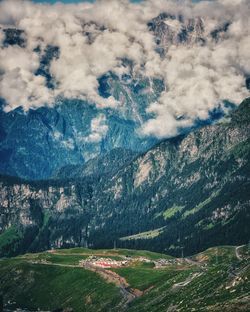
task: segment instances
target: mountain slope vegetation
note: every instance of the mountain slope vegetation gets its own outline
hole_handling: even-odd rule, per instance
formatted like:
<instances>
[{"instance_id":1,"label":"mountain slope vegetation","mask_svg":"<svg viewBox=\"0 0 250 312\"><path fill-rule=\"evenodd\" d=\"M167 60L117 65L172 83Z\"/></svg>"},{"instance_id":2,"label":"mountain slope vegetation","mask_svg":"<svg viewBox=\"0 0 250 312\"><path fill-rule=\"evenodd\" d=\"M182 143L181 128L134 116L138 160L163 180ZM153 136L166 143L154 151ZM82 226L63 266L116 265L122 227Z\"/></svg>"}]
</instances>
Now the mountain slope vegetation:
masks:
<instances>
[{"instance_id":1,"label":"mountain slope vegetation","mask_svg":"<svg viewBox=\"0 0 250 312\"><path fill-rule=\"evenodd\" d=\"M249 252L247 246L234 247L224 246L209 249L192 257L179 259L172 258L162 254L152 253L145 251L119 250L91 250L82 248L50 251L37 254L28 254L14 258L0 260L0 287L3 297L3 302L6 309L13 311L17 308L21 309L51 311L145 311L149 312L158 311L222 311L247 311L250 307L249 293L250 289ZM80 260L94 261L100 257L104 261L114 257L117 261L126 259L128 263L125 267L102 269L95 268L95 272L78 264ZM114 276L118 281L107 279L106 276ZM125 297L133 292L134 297ZM159 263L164 265L158 267Z\"/></svg>"},{"instance_id":2,"label":"mountain slope vegetation","mask_svg":"<svg viewBox=\"0 0 250 312\"><path fill-rule=\"evenodd\" d=\"M187 255L203 250L214 245L247 243L249 239L249 170L250 148L249 140L250 128L249 118L250 114L250 100L246 99L231 117L217 124L203 127L194 131L187 135L163 141L143 154L133 159L115 172L111 170L111 175L91 176L67 180L54 180L31 182L3 176L1 180L1 235L5 235L1 245L1 255L13 255L21 252L42 250L63 247L86 246L97 248L111 248L115 242L118 247L164 251L170 254L179 256L183 253ZM10 237L6 239L6 230L10 229ZM107 162L113 167L112 158Z\"/></svg>"}]
</instances>

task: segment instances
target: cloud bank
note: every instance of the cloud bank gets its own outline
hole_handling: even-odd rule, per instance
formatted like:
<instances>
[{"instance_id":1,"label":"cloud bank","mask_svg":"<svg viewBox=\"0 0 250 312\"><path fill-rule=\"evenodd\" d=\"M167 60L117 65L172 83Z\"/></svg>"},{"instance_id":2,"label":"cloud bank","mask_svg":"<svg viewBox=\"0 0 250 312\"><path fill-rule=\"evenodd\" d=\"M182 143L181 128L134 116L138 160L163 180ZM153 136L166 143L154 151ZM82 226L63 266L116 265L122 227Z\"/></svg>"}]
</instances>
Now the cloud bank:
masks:
<instances>
[{"instance_id":1,"label":"cloud bank","mask_svg":"<svg viewBox=\"0 0 250 312\"><path fill-rule=\"evenodd\" d=\"M106 117L104 114L100 114L95 118L92 119L90 128L91 132L90 135L85 138L85 142L89 142L96 143L100 142L106 135L108 130L108 126L106 124Z\"/></svg>"},{"instance_id":2,"label":"cloud bank","mask_svg":"<svg viewBox=\"0 0 250 312\"><path fill-rule=\"evenodd\" d=\"M156 103L151 103L147 109L150 119L142 125L140 131L142 135L153 135L159 137L175 136L181 128L191 126L197 119L206 120L209 116L209 112L221 104L225 100L238 104L249 94L245 84L246 77L250 76L250 62L249 58L250 44L250 2L246 0L225 0L205 1L195 4L190 1L150 0L137 4L124 0L100 0L95 3L65 4L58 3L54 5L40 4L19 0L8 0L0 2L0 96L6 101L5 110L10 111L21 105L26 110L46 105L52 106L58 98L71 98L84 99L101 109L107 108L119 110L120 103L111 96L103 99L98 92L98 79L107 72L112 72L121 77L131 69L124 65L124 58L133 63L133 76L140 77L159 78L163 80L166 87ZM48 46L59 47L58 57L53 57L48 65L54 88L48 86L46 78L39 73L42 58ZM107 131L104 114L99 116L91 125L93 134L88 140L97 141L101 139L99 134ZM25 45L6 44L6 28L15 28L23 30L22 38Z\"/></svg>"}]
</instances>

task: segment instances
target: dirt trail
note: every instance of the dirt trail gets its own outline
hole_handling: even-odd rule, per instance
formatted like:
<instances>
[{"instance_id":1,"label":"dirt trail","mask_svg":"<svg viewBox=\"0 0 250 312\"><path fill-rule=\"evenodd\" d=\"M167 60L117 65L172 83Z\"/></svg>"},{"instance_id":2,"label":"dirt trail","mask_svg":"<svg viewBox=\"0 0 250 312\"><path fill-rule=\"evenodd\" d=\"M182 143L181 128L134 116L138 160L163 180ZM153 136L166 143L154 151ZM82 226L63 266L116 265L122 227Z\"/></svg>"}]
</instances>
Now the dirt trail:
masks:
<instances>
[{"instance_id":1,"label":"dirt trail","mask_svg":"<svg viewBox=\"0 0 250 312\"><path fill-rule=\"evenodd\" d=\"M129 284L126 280L126 279L117 274L117 273L110 270L105 269L96 267L88 264L89 265L85 265L85 268L97 273L98 274L108 282L113 283L119 288L122 295L124 299L122 303L121 302L121 306L125 307L132 301L136 298L142 296L143 292L138 289L131 288Z\"/></svg>"},{"instance_id":2,"label":"dirt trail","mask_svg":"<svg viewBox=\"0 0 250 312\"><path fill-rule=\"evenodd\" d=\"M58 252L55 250L48 250L48 253L50 253L54 255L71 256L92 256L92 255L100 257L123 257L123 255L119 255L119 254L114 252L102 253L89 253L85 252L77 253L66 253Z\"/></svg>"},{"instance_id":3,"label":"dirt trail","mask_svg":"<svg viewBox=\"0 0 250 312\"><path fill-rule=\"evenodd\" d=\"M244 259L240 256L239 249L245 246L243 245L236 247L235 250L235 254L238 260L240 260L240 261Z\"/></svg>"},{"instance_id":4,"label":"dirt trail","mask_svg":"<svg viewBox=\"0 0 250 312\"><path fill-rule=\"evenodd\" d=\"M109 283L113 283L119 288L121 293L123 297L123 301L120 303L121 308L126 308L128 304L136 298L142 296L143 292L138 289L131 288L129 284L126 280L126 279L122 277L116 273L110 270L96 267L89 264L85 265L86 266L68 264L64 264L47 262L33 261L29 261L30 263L35 264L45 265L56 266L64 267L77 268L84 268L91 271L96 273L99 275Z\"/></svg>"},{"instance_id":5,"label":"dirt trail","mask_svg":"<svg viewBox=\"0 0 250 312\"><path fill-rule=\"evenodd\" d=\"M189 276L185 281L177 283L173 285L173 288L179 288L187 286L192 280L202 275L203 273L201 272L199 273L195 273Z\"/></svg>"},{"instance_id":6,"label":"dirt trail","mask_svg":"<svg viewBox=\"0 0 250 312\"><path fill-rule=\"evenodd\" d=\"M82 268L82 266L76 265L66 264L54 263L48 262L34 261L30 260L32 261L26 261L32 264L46 265L55 266L65 267L78 268Z\"/></svg>"}]
</instances>

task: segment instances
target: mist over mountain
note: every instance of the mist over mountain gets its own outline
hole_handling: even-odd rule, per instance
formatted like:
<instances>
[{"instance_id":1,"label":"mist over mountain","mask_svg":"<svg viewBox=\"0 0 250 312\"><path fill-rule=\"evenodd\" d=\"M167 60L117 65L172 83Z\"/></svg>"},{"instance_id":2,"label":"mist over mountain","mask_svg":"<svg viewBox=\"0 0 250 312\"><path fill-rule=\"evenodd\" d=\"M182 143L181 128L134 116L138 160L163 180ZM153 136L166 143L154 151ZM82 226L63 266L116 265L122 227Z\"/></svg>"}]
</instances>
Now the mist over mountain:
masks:
<instances>
[{"instance_id":1,"label":"mist over mountain","mask_svg":"<svg viewBox=\"0 0 250 312\"><path fill-rule=\"evenodd\" d=\"M97 0L90 1L66 0L62 2L51 0L0 0L0 311L101 312L129 311L162 312L212 311L225 312L246 311L250 309L250 101L250 0Z\"/></svg>"},{"instance_id":2,"label":"mist over mountain","mask_svg":"<svg viewBox=\"0 0 250 312\"><path fill-rule=\"evenodd\" d=\"M249 8L248 1L216 1L199 3L167 1L145 1L138 4L127 1L97 1L96 3L66 4L37 4L26 1L11 1L0 2L0 93L1 101L0 150L1 160L0 169L2 173L30 179L49 178L62 167L69 165L80 165L89 160L117 148L129 149L137 153L145 151L163 138L176 136L198 126L211 123L229 113L230 109L241 102L249 93Z\"/></svg>"},{"instance_id":3,"label":"mist over mountain","mask_svg":"<svg viewBox=\"0 0 250 312\"><path fill-rule=\"evenodd\" d=\"M22 202L28 200L25 221L4 221L1 230L14 226L22 226L29 225L33 228L32 211L40 216L34 228L37 236L46 214L43 210L44 205L53 210L58 207L60 213L77 205L76 217L81 208L84 220L79 229L81 238L71 232L70 222L66 222L70 234L67 238L57 237L61 244L52 240L49 233L47 246L69 244L110 245L115 238L129 245L134 243L133 236L146 231L156 231L155 237L164 237L171 232L168 250L176 253L173 243L182 239L176 234L197 209L198 216L202 207L224 196L220 193L231 178L234 186L234 170L241 170L241 166L248 168L248 142L242 160L227 150L239 148L248 141L248 118L238 112L249 114L249 99L244 102L237 111L238 104L249 95L249 81L250 77L249 56L250 39L249 26L249 5L247 1L232 1L222 0L194 3L190 1L144 1L138 4L127 1L98 1L94 3L64 4L38 4L27 1L10 0L0 2L0 172L5 176L14 176L30 180L44 180L49 189L43 199L50 198L51 205L36 201L37 196L28 190L27 196L21 191ZM162 250L162 243L157 238L154 247L142 239L140 245L152 249ZM71 190L73 198L68 200L64 188L64 182ZM228 215L236 208L236 203L225 197L230 207ZM198 182L200 188L196 199L191 188ZM213 228L204 216L198 223ZM198 251L201 247L188 246L188 252ZM246 189L245 183L235 182L235 187ZM6 190L3 197L3 206L10 196ZM235 123L229 119L239 115L240 121ZM247 179L248 173L247 169L239 179ZM126 218L130 220L125 228L121 227ZM171 230L166 230L166 222L173 219L169 226ZM219 167L224 165L229 162L224 173ZM14 195L18 189L23 186L13 186ZM244 240L241 233L236 241ZM172 228L178 222L177 232ZM138 215L143 224L137 223ZM42 241L39 248L46 248ZM185 237L194 237L188 232ZM230 234L227 241L233 242ZM13 202L7 206L13 209ZM212 146L207 147L207 140ZM219 163L214 162L217 156Z\"/></svg>"}]
</instances>

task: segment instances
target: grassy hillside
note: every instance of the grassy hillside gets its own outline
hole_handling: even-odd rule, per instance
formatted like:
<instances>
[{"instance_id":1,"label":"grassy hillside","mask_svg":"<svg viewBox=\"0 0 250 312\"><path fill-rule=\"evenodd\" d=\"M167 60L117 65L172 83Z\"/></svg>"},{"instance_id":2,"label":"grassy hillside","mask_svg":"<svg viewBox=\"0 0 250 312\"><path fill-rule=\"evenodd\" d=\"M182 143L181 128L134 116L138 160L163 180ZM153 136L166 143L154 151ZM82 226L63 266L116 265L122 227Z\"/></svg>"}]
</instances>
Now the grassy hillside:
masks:
<instances>
[{"instance_id":1,"label":"grassy hillside","mask_svg":"<svg viewBox=\"0 0 250 312\"><path fill-rule=\"evenodd\" d=\"M1 286L5 302L10 300L13 303L12 308L18 307L25 308L32 310L42 309L44 311L52 311L61 308L73 308L74 311L112 311L114 307L118 305L121 300L121 296L118 289L112 284L108 284L95 273L79 268L38 264L33 264L28 262L29 256L23 258L2 260L0 269L1 281Z\"/></svg>"},{"instance_id":2,"label":"grassy hillside","mask_svg":"<svg viewBox=\"0 0 250 312\"><path fill-rule=\"evenodd\" d=\"M142 297L135 300L129 311L188 311L250 311L250 261L246 259L239 260L235 255L235 247L219 247L210 249L205 252L201 253L189 260L194 261L192 267L173 267L163 271L162 276L157 279L151 284L152 290L147 293ZM137 273L136 270L131 275L131 282L135 282Z\"/></svg>"},{"instance_id":3,"label":"grassy hillside","mask_svg":"<svg viewBox=\"0 0 250 312\"><path fill-rule=\"evenodd\" d=\"M98 249L76 248L71 248L69 249L60 249L56 250L57 255L58 254L64 254L62 255L68 254L72 255L73 254L88 255L109 256L109 255L121 257L123 256L140 257L146 257L152 260L162 258L167 258L165 259L173 258L170 256L165 254L153 252L145 250L120 249Z\"/></svg>"},{"instance_id":4,"label":"grassy hillside","mask_svg":"<svg viewBox=\"0 0 250 312\"><path fill-rule=\"evenodd\" d=\"M28 254L14 258L0 260L0 269L1 291L3 295L4 303L11 310L18 308L26 308L31 311L40 309L44 311L48 311L73 309L73 311L143 311L147 312L160 311L222 311L248 311L250 307L250 274L249 249L245 246L237 248L227 246L213 248L189 258L177 259L160 254L145 251L125 250L92 250L81 248L39 253L35 254ZM124 267L94 271L79 266L79 261L87 258L90 256L120 260L125 259L130 259L129 264ZM115 274L126 283L126 291L132 290L135 295L126 301L120 285L105 278L103 271ZM164 261L164 266L158 267L160 261Z\"/></svg>"}]
</instances>

